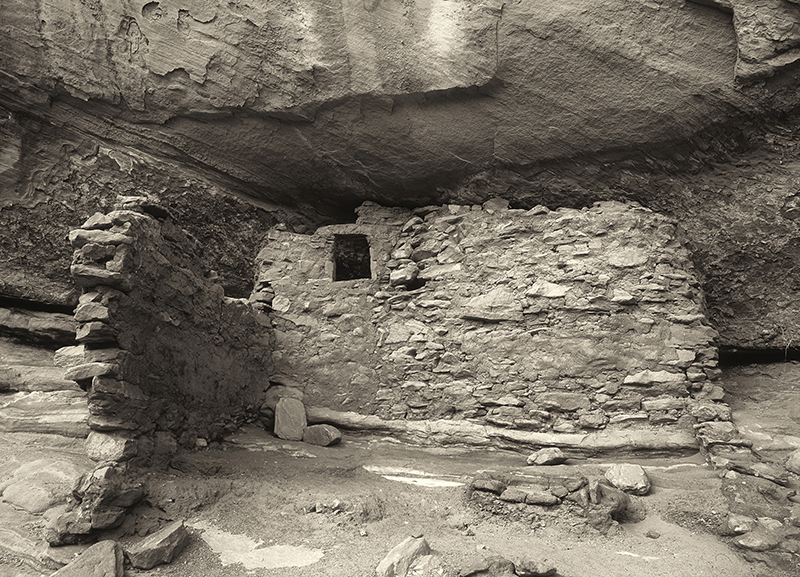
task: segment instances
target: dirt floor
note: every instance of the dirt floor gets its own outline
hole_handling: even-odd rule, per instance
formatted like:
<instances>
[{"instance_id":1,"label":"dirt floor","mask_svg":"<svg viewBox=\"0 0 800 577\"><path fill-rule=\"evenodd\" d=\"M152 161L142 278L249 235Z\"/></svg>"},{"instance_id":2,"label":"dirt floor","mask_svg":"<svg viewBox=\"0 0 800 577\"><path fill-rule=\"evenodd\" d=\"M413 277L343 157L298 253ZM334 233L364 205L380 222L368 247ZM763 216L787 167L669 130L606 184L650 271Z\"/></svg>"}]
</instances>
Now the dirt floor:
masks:
<instances>
[{"instance_id":1,"label":"dirt floor","mask_svg":"<svg viewBox=\"0 0 800 577\"><path fill-rule=\"evenodd\" d=\"M193 535L189 547L172 563L145 572L127 566L125 574L182 577L206 576L369 577L390 549L410 535L423 535L436 554L434 575L458 575L473 560L497 554L513 561L524 558L549 561L562 577L687 577L724 575L728 577L788 577L799 573L748 561L723 532L728 504L721 491L722 473L709 468L701 455L643 460L624 459L644 466L654 486L646 497L634 497L627 517L604 535L589 526L576 505L563 505L553 509L503 503L493 498L471 496L467 486L478 473L489 471L521 478L539 475L602 477L611 460L572 460L554 467L526 467L524 453L458 448L423 449L402 444L392 439L347 434L341 445L325 448L283 441L257 428L247 428L220 445L178 456L169 470L151 474L145 479L148 496L114 537L125 545L170 519L183 519ZM40 539L47 516L29 515L0 502L0 577L37 577L50 574L81 547L46 549ZM771 408L759 427L758 411L765 400L740 394L732 405L741 424L755 428L763 443L782 443L778 455L800 437L800 421L794 418L794 378L741 371L734 374L729 388L750 387L750 378L781 384L781 408ZM51 447L44 436L4 433L0 441L0 483L8 480L25 462L60 459L88 469L80 442Z\"/></svg>"}]
</instances>

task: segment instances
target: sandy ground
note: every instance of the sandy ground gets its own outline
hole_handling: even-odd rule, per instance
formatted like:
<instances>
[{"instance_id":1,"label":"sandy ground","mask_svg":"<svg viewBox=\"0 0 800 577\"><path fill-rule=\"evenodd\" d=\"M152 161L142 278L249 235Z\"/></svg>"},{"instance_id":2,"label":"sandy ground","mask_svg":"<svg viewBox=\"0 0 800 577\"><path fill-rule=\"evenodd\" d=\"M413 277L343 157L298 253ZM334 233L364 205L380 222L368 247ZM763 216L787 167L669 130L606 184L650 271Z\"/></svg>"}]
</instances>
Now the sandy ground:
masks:
<instances>
[{"instance_id":1,"label":"sandy ground","mask_svg":"<svg viewBox=\"0 0 800 577\"><path fill-rule=\"evenodd\" d=\"M573 460L556 467L525 467L525 455L511 452L457 448L422 449L388 439L348 434L341 445L325 448L279 440L256 428L243 431L221 446L181 455L171 469L147 476L148 498L115 537L124 544L139 540L143 534L170 519L184 519L192 535L190 546L171 564L144 571L126 567L126 575L183 576L369 577L390 549L410 535L424 535L434 551L443 575L455 575L473 559L497 554L512 560L524 557L552 562L562 577L695 577L699 576L752 577L790 577L759 563L748 563L729 538L719 533L728 511L721 490L720 472L707 467L701 455L638 461L648 472L654 487L646 497L633 497L632 513L605 536L588 526L578 510L565 505L552 510L468 498L467 484L478 472L491 471L521 476L536 474L602 476L611 461ZM795 404L800 397L793 376L742 369L730 381L735 418L764 446L780 458L800 434ZM53 573L41 562L48 557L65 563L79 548L44 549L40 537L46 518L27 514L0 502L0 577L37 577ZM0 440L0 484L24 464L39 459L66 459L81 467L90 467L79 443L51 444L47 436L3 434ZM747 396L741 389L752 390L752 379L773 383L774 390ZM765 403L771 395L781 403Z\"/></svg>"}]
</instances>

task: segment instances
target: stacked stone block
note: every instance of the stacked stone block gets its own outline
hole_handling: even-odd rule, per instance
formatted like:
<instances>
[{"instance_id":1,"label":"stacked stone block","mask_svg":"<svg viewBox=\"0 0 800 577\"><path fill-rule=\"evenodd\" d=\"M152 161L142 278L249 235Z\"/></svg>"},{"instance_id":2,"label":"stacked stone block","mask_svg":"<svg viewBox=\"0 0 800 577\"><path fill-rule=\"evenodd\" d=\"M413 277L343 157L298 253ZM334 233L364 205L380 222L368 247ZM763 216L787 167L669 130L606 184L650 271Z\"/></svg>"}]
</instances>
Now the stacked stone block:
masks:
<instances>
[{"instance_id":1,"label":"stacked stone block","mask_svg":"<svg viewBox=\"0 0 800 577\"><path fill-rule=\"evenodd\" d=\"M403 213L369 204L361 207L358 221L347 229L369 231L374 278L337 282L320 267L331 260L324 239L340 232L335 225L309 237L273 230L259 257L260 277L269 280L276 333L276 380L304 391L306 404L377 415L385 419L469 419L496 426L535 431L580 432L615 426L664 426L730 418L728 408L720 403L723 390L714 384L719 375L714 330L705 323L702 292L673 221L639 206L610 202L583 209L510 210L504 201L491 201L482 206L427 207Z\"/></svg>"},{"instance_id":2,"label":"stacked stone block","mask_svg":"<svg viewBox=\"0 0 800 577\"><path fill-rule=\"evenodd\" d=\"M220 434L225 423L258 405L270 372L271 329L267 318L253 311L245 301L226 298L214 275L202 267L202 251L196 241L172 223L164 209L141 197L124 197L108 215L97 214L68 236L75 251L71 271L82 292L75 315L82 362L69 368L66 375L89 392L89 425L92 430L87 445L91 456L99 460L123 460L137 456L149 462L173 442L167 436L192 447L198 437L210 438Z\"/></svg>"}]
</instances>

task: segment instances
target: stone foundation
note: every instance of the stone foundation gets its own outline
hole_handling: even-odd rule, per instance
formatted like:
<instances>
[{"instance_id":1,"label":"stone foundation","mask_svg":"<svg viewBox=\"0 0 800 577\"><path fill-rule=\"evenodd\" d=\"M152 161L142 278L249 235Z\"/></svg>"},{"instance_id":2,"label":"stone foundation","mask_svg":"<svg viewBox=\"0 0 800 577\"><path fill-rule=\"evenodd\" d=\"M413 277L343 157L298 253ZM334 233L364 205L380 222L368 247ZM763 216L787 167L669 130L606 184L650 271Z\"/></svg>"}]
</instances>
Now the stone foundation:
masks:
<instances>
[{"instance_id":1,"label":"stone foundation","mask_svg":"<svg viewBox=\"0 0 800 577\"><path fill-rule=\"evenodd\" d=\"M727 407L716 403L723 391L713 383L719 374L714 330L705 322L703 295L673 221L639 206L607 201L586 209L511 209L499 199L480 206L443 206L410 210L385 208L368 202L360 207L356 224L325 226L312 235L294 234L276 227L258 257L259 274L251 301L272 315L276 338L274 382L302 391L305 404L394 420L467 419L477 423L520 430L567 433L596 430L612 425L660 426L729 418ZM364 238L369 248L368 278L338 280L336 246L340 238Z\"/></svg>"}]
</instances>

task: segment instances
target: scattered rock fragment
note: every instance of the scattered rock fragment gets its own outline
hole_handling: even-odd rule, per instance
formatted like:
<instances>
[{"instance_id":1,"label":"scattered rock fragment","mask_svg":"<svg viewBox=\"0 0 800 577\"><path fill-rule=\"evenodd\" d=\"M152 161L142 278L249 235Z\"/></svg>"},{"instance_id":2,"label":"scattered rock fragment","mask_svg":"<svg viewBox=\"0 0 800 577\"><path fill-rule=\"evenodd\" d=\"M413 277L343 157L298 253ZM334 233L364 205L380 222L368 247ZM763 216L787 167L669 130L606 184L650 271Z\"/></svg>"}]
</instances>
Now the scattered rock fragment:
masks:
<instances>
[{"instance_id":1,"label":"scattered rock fragment","mask_svg":"<svg viewBox=\"0 0 800 577\"><path fill-rule=\"evenodd\" d=\"M114 541L105 540L97 543L87 549L73 561L54 573L51 577L123 577L123 555L119 547Z\"/></svg>"},{"instance_id":2,"label":"scattered rock fragment","mask_svg":"<svg viewBox=\"0 0 800 577\"><path fill-rule=\"evenodd\" d=\"M117 432L104 432L92 431L88 436L86 442L86 450L89 458L96 462L115 461L125 461L137 455L138 447L136 441L131 435Z\"/></svg>"},{"instance_id":3,"label":"scattered rock fragment","mask_svg":"<svg viewBox=\"0 0 800 577\"><path fill-rule=\"evenodd\" d=\"M155 533L129 548L125 552L132 565L137 568L148 569L160 564L169 563L183 551L190 541L190 537L182 521L174 521Z\"/></svg>"},{"instance_id":4,"label":"scattered rock fragment","mask_svg":"<svg viewBox=\"0 0 800 577\"><path fill-rule=\"evenodd\" d=\"M588 492L589 500L587 512L587 521L594 528L604 533L610 529L612 522L620 520L626 511L630 502L628 495L622 491L593 479L589 484Z\"/></svg>"},{"instance_id":5,"label":"scattered rock fragment","mask_svg":"<svg viewBox=\"0 0 800 577\"><path fill-rule=\"evenodd\" d=\"M471 482L471 487L476 490L491 492L500 495L506 490L507 484L501 480L488 477L477 477Z\"/></svg>"},{"instance_id":6,"label":"scattered rock fragment","mask_svg":"<svg viewBox=\"0 0 800 577\"><path fill-rule=\"evenodd\" d=\"M342 435L341 431L332 425L324 424L308 426L304 432L302 438L303 442L324 447L338 444L342 439Z\"/></svg>"},{"instance_id":7,"label":"scattered rock fragment","mask_svg":"<svg viewBox=\"0 0 800 577\"><path fill-rule=\"evenodd\" d=\"M430 547L424 537L414 537L410 536L393 548L379 564L376 569L377 577L406 577L407 573L417 559L431 553Z\"/></svg>"},{"instance_id":8,"label":"scattered rock fragment","mask_svg":"<svg viewBox=\"0 0 800 577\"><path fill-rule=\"evenodd\" d=\"M527 459L527 465L556 465L564 463L567 459L562 450L556 447L548 447L539 450L530 455Z\"/></svg>"},{"instance_id":9,"label":"scattered rock fragment","mask_svg":"<svg viewBox=\"0 0 800 577\"><path fill-rule=\"evenodd\" d=\"M514 563L500 556L491 556L491 557L471 559L463 565L461 569L458 573L459 577L512 577L516 575Z\"/></svg>"},{"instance_id":10,"label":"scattered rock fragment","mask_svg":"<svg viewBox=\"0 0 800 577\"><path fill-rule=\"evenodd\" d=\"M615 487L627 493L638 495L646 495L649 491L651 487L651 483L645 471L641 466L633 464L615 464L608 469L605 474L606 479Z\"/></svg>"},{"instance_id":11,"label":"scattered rock fragment","mask_svg":"<svg viewBox=\"0 0 800 577\"><path fill-rule=\"evenodd\" d=\"M551 577L557 573L557 568L546 559L539 560L525 559L519 559L514 563L516 575L520 577Z\"/></svg>"},{"instance_id":12,"label":"scattered rock fragment","mask_svg":"<svg viewBox=\"0 0 800 577\"><path fill-rule=\"evenodd\" d=\"M765 528L757 528L756 530L749 532L734 539L734 543L739 547L747 550L761 552L773 549L779 545L781 541L780 535Z\"/></svg>"},{"instance_id":13,"label":"scattered rock fragment","mask_svg":"<svg viewBox=\"0 0 800 577\"><path fill-rule=\"evenodd\" d=\"M275 411L275 426L274 431L277 437L287 440L302 441L307 424L305 408L302 402L293 398L283 397L277 403Z\"/></svg>"}]
</instances>

